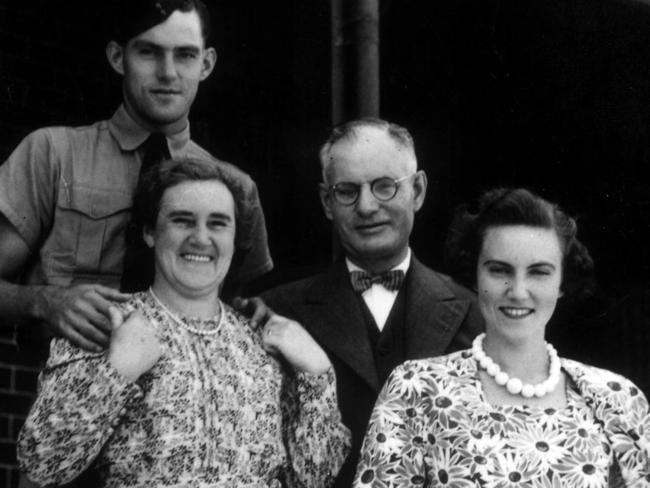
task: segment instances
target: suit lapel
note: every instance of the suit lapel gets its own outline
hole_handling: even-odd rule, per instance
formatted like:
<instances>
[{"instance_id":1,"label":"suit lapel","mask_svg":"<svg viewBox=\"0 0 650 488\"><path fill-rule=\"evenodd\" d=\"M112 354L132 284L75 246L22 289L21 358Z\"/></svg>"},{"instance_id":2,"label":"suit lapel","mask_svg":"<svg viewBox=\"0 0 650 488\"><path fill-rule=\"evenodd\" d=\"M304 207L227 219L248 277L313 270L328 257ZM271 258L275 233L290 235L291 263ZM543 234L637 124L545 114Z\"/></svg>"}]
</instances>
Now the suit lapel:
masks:
<instances>
[{"instance_id":1,"label":"suit lapel","mask_svg":"<svg viewBox=\"0 0 650 488\"><path fill-rule=\"evenodd\" d=\"M296 304L300 316L310 317L310 323L304 325L314 337L360 376L376 391L379 387L379 382L374 361L374 355L367 334L365 323L357 297L350 284L347 270L342 262L336 265L331 273L327 273L311 284L310 288L306 293L305 304Z\"/></svg>"},{"instance_id":2,"label":"suit lapel","mask_svg":"<svg viewBox=\"0 0 650 488\"><path fill-rule=\"evenodd\" d=\"M406 280L407 291L406 304L406 352L409 359L437 356L444 354L463 320L470 305L469 301L457 299L453 292L436 273L422 265L414 256Z\"/></svg>"}]
</instances>

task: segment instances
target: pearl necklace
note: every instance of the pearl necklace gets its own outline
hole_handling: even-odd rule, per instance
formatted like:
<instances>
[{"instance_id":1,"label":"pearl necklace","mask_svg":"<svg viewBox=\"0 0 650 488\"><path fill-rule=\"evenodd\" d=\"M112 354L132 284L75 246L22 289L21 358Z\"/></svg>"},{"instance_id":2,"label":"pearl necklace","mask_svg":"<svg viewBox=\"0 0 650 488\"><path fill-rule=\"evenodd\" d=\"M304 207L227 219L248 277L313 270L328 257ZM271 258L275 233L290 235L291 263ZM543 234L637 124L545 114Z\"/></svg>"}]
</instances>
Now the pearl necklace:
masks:
<instances>
[{"instance_id":1,"label":"pearl necklace","mask_svg":"<svg viewBox=\"0 0 650 488\"><path fill-rule=\"evenodd\" d=\"M502 371L499 365L485 353L482 343L486 333L482 333L473 340L472 353L475 359L486 372L489 376L493 377L496 383L501 386L505 386L508 392L514 395L519 394L525 398L530 398L534 396L540 398L544 396L555 389L560 380L561 368L561 363L556 350L551 344L545 342L546 348L548 352L550 362L549 371L549 377L544 381L535 385L529 384L524 384L519 378L511 378L506 372Z\"/></svg>"},{"instance_id":2,"label":"pearl necklace","mask_svg":"<svg viewBox=\"0 0 650 488\"><path fill-rule=\"evenodd\" d=\"M174 322L182 328L191 333L203 336L208 336L217 334L221 328L224 318L224 308L221 300L218 300L219 308L219 319L215 328L204 330L198 329L187 324L167 307L162 302L156 295L151 287L148 290L154 300L170 318Z\"/></svg>"}]
</instances>

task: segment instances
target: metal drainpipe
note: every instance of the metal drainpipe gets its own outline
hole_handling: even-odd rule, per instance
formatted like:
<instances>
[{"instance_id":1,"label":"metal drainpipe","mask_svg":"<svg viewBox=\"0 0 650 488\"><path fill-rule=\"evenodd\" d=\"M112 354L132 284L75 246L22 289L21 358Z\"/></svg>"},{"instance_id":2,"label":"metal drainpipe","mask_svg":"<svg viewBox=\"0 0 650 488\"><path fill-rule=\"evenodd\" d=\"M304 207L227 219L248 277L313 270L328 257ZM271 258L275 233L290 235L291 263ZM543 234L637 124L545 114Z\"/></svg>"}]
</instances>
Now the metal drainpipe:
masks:
<instances>
[{"instance_id":1,"label":"metal drainpipe","mask_svg":"<svg viewBox=\"0 0 650 488\"><path fill-rule=\"evenodd\" d=\"M332 79L332 121L335 125L350 119L367 116L379 117L379 13L378 0L332 0Z\"/></svg>"},{"instance_id":2,"label":"metal drainpipe","mask_svg":"<svg viewBox=\"0 0 650 488\"><path fill-rule=\"evenodd\" d=\"M332 0L331 39L332 61L331 74L332 96L332 124L336 125L351 119L370 116L379 117L380 96L379 91L379 15L378 0ZM343 254L337 233L332 229L332 261L336 261Z\"/></svg>"}]
</instances>

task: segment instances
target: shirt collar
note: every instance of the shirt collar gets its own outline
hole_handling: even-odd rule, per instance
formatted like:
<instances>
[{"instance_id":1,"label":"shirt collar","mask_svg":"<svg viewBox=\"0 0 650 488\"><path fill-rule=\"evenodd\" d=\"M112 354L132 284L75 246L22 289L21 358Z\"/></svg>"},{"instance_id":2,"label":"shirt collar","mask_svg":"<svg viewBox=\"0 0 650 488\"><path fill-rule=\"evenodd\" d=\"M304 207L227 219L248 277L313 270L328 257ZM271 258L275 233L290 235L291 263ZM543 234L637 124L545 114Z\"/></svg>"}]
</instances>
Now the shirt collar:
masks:
<instances>
[{"instance_id":1,"label":"shirt collar","mask_svg":"<svg viewBox=\"0 0 650 488\"><path fill-rule=\"evenodd\" d=\"M402 270L406 274L407 271L410 265L411 257L411 252L410 247L407 250L407 254L403 261L402 261L397 265L390 270ZM367 272L364 269L351 262L346 256L345 260L347 268L349 272L356 271L360 271Z\"/></svg>"},{"instance_id":2,"label":"shirt collar","mask_svg":"<svg viewBox=\"0 0 650 488\"><path fill-rule=\"evenodd\" d=\"M125 151L133 151L146 141L150 134L150 132L138 124L128 113L124 106L120 105L110 120L108 124L110 132L117 141L121 149ZM183 149L190 140L189 120L184 129L177 133L166 136L172 156L176 153L181 153Z\"/></svg>"}]
</instances>

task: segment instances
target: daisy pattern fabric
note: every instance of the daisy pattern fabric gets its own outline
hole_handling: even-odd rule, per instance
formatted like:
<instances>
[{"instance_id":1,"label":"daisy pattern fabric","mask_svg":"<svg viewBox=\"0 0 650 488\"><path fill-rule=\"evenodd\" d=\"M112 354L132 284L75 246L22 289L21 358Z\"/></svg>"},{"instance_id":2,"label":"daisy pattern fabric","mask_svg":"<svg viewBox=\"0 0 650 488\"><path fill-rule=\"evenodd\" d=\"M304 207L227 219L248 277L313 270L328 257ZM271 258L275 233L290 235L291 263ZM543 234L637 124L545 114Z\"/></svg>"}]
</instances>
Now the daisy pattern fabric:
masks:
<instances>
[{"instance_id":1,"label":"daisy pattern fabric","mask_svg":"<svg viewBox=\"0 0 650 488\"><path fill-rule=\"evenodd\" d=\"M173 323L147 293L137 294L127 305L128 310L140 309L156 330L164 352L154 367L133 383L120 376L103 354L86 353L60 338L53 341L49 360L39 379L40 392L19 437L18 456L21 467L35 481L42 485L63 484L83 473L93 480L82 486L115 487L174 486L193 487L230 487L329 486L342 464L349 446L349 432L341 422L336 399L334 374L331 370L320 376L288 372L262 349L260 336L244 318L225 305L225 318L217 334L199 336ZM182 318L193 328L211 330L218 321Z\"/></svg>"},{"instance_id":2,"label":"daisy pattern fabric","mask_svg":"<svg viewBox=\"0 0 650 488\"><path fill-rule=\"evenodd\" d=\"M394 370L379 396L368 427L354 484L356 488L410 487L414 486L467 488L472 487L508 488L512 487L597 488L612 486L650 487L650 420L647 401L642 392L628 380L611 372L562 358L563 369L567 374L567 405L560 409L525 406L493 406L487 402L478 379L477 363L468 350L441 357L407 362Z\"/></svg>"}]
</instances>

